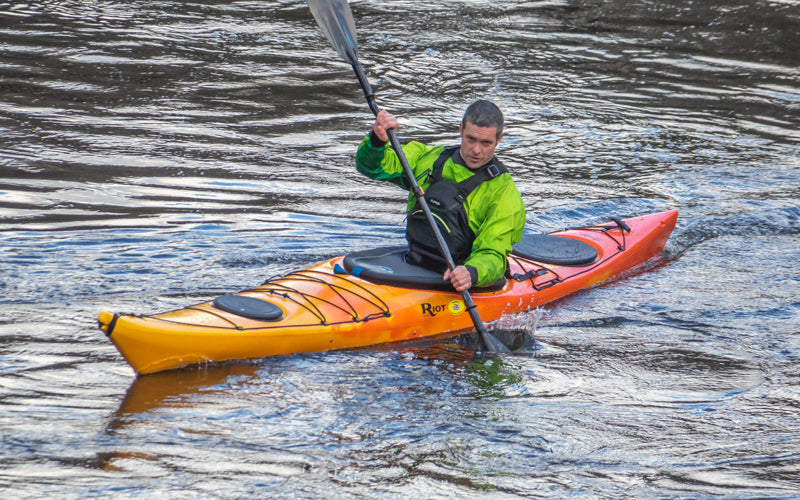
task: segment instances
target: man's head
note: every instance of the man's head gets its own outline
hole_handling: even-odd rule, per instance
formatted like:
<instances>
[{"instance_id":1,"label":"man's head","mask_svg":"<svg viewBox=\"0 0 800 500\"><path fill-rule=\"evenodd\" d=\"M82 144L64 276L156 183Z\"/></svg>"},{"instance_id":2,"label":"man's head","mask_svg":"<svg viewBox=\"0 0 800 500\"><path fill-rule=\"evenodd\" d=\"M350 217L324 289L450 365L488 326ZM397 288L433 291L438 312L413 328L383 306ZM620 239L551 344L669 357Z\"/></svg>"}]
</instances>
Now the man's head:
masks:
<instances>
[{"instance_id":1,"label":"man's head","mask_svg":"<svg viewBox=\"0 0 800 500\"><path fill-rule=\"evenodd\" d=\"M479 100L470 105L466 110L459 129L462 140L460 152L468 168L475 170L487 163L493 158L495 150L503 135L504 120L502 113L496 105L486 100Z\"/></svg>"}]
</instances>

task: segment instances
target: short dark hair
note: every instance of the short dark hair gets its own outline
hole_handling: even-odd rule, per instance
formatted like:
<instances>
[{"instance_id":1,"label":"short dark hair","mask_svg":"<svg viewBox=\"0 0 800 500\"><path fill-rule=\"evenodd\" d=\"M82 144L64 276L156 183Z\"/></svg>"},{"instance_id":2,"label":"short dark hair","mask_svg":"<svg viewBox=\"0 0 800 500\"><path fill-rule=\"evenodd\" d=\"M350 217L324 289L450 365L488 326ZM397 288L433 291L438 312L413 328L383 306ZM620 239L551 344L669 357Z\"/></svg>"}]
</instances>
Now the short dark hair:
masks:
<instances>
[{"instance_id":1,"label":"short dark hair","mask_svg":"<svg viewBox=\"0 0 800 500\"><path fill-rule=\"evenodd\" d=\"M462 127L466 126L467 121L479 127L496 127L497 138L502 134L504 125L504 118L502 113L498 107L490 101L486 100L478 100L471 104L466 110L462 119Z\"/></svg>"}]
</instances>

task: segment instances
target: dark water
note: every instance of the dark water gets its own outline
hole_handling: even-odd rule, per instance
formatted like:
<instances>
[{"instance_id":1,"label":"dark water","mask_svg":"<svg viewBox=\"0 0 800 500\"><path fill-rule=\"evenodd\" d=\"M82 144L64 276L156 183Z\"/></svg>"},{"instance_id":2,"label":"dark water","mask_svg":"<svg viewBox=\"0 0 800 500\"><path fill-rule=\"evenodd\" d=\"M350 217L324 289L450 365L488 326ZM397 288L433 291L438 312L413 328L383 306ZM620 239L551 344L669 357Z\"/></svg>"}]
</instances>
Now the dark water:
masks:
<instances>
[{"instance_id":1,"label":"dark water","mask_svg":"<svg viewBox=\"0 0 800 500\"><path fill-rule=\"evenodd\" d=\"M513 170L527 205L529 230L544 231L673 208L681 210L678 226L659 266L566 298L542 310L503 320L512 326L535 325L541 349L488 362L472 360L469 352L449 343L271 358L137 378L94 324L100 310L153 313L234 291L339 253L402 241L403 193L355 175L352 154L372 121L351 71L329 47L303 2L0 2L0 489L7 497L514 498L795 498L800 496L800 31L800 1L581 1L433 2L409 1L353 2L361 57L382 104L402 118L401 138L452 144L462 109L475 98L490 97L504 109L509 123L501 154Z\"/></svg>"}]
</instances>

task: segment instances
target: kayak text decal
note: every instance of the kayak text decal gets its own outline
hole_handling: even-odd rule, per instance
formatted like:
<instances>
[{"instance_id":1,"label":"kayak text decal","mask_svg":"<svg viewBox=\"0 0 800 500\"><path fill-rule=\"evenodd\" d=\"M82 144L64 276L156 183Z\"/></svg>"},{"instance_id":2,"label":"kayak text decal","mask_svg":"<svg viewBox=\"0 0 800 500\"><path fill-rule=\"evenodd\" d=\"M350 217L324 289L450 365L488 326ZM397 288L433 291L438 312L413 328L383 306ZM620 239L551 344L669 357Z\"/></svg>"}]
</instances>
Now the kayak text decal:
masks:
<instances>
[{"instance_id":1,"label":"kayak text decal","mask_svg":"<svg viewBox=\"0 0 800 500\"><path fill-rule=\"evenodd\" d=\"M433 317L442 312L448 312L453 315L457 315L463 312L466 308L463 302L459 300L453 300L446 304L442 304L422 303L421 306L423 315L428 315Z\"/></svg>"}]
</instances>

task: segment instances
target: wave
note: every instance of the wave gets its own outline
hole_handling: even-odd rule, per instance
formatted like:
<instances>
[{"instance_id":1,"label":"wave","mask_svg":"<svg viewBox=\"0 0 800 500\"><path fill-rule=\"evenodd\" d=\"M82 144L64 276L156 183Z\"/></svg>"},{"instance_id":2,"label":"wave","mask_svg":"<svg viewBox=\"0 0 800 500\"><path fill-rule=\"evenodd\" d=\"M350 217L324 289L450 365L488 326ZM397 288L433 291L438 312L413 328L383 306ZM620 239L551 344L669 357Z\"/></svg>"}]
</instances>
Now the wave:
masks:
<instances>
[{"instance_id":1,"label":"wave","mask_svg":"<svg viewBox=\"0 0 800 500\"><path fill-rule=\"evenodd\" d=\"M729 236L746 237L788 235L795 235L800 234L800 206L766 210L760 212L732 214L718 217L703 217L690 220L686 222L680 222L668 243L664 254L665 258L669 260L676 258L691 248L704 242L718 237Z\"/></svg>"}]
</instances>

